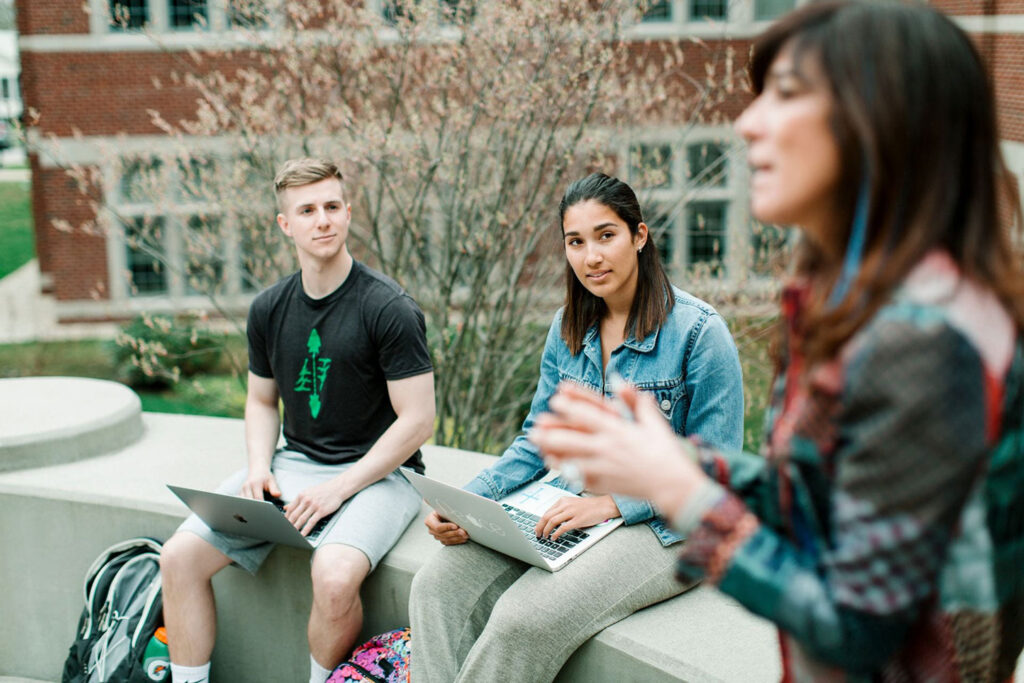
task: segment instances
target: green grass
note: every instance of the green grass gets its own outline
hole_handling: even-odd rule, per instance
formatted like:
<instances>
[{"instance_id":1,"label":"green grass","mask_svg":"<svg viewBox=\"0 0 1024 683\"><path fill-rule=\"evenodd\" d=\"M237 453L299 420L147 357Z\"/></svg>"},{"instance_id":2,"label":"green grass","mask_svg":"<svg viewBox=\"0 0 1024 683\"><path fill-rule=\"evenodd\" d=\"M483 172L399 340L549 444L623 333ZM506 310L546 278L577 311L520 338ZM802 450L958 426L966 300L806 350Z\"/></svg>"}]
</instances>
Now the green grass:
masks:
<instances>
[{"instance_id":1,"label":"green grass","mask_svg":"<svg viewBox=\"0 0 1024 683\"><path fill-rule=\"evenodd\" d=\"M233 376L217 375L207 375L183 381L174 387L160 392L138 391L144 411L153 412L229 417L244 417L245 386Z\"/></svg>"},{"instance_id":2,"label":"green grass","mask_svg":"<svg viewBox=\"0 0 1024 683\"><path fill-rule=\"evenodd\" d=\"M35 256L29 188L26 183L15 182L13 183L0 183L0 279L26 263Z\"/></svg>"},{"instance_id":3,"label":"green grass","mask_svg":"<svg viewBox=\"0 0 1024 683\"><path fill-rule=\"evenodd\" d=\"M113 342L91 341L35 342L0 345L0 378L35 376L74 376L107 379L113 378L115 370L113 357L109 347Z\"/></svg>"}]
</instances>

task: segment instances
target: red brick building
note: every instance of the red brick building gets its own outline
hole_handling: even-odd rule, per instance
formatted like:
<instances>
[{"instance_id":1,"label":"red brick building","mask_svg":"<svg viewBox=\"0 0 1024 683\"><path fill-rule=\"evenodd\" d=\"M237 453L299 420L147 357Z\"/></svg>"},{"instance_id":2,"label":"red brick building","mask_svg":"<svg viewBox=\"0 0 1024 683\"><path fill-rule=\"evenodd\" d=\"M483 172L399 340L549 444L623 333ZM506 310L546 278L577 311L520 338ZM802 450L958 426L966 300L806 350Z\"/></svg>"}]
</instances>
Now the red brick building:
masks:
<instances>
[{"instance_id":1,"label":"red brick building","mask_svg":"<svg viewBox=\"0 0 1024 683\"><path fill-rule=\"evenodd\" d=\"M189 58L191 49L239 39L235 28L248 22L231 10L228 0L16 0L25 110L39 114L30 134L37 150L31 157L37 250L44 288L55 296L60 320L120 319L140 310L194 308L206 305L186 280L165 269L155 268L147 256L127 244L117 230L89 235L69 228L97 220L96 203L117 207L119 216L141 215L149 209L134 191L140 169L131 162L168 144L148 112L156 109L168 120L191 117L195 112L196 92L167 76ZM752 273L749 254L759 237L751 228L744 192L746 170L741 155L729 154L738 141L727 123L697 127L637 124L611 152L621 160L620 176L631 177L630 163L660 167L665 182L645 189L644 202L653 223L665 229L663 251L672 268L682 269L705 260L721 248L723 277L739 279ZM935 5L952 16L974 36L990 64L996 85L1003 150L1020 188L1024 186L1024 0L935 0ZM727 42L737 55L746 55L750 39L797 0L664 0L654 5L644 20L630 29L630 40L646 41L693 36L709 43ZM45 140L59 139L64 159L100 170L104 197L83 197L76 184L46 151ZM163 218L169 256L175 258L175 235L189 228L192 197L182 187L174 210ZM241 307L250 295L236 258L228 258L223 273L225 295ZM117 4L130 10L122 25L112 24L109 17ZM160 170L172 184L184 171L168 163ZM745 101L739 92L724 110L737 113ZM386 16L392 0L366 0ZM687 197L683 209L659 212L659 206L677 206L682 196ZM160 44L137 29L144 23ZM266 27L272 31L276 15L271 9ZM217 68L208 58L202 68Z\"/></svg>"}]
</instances>

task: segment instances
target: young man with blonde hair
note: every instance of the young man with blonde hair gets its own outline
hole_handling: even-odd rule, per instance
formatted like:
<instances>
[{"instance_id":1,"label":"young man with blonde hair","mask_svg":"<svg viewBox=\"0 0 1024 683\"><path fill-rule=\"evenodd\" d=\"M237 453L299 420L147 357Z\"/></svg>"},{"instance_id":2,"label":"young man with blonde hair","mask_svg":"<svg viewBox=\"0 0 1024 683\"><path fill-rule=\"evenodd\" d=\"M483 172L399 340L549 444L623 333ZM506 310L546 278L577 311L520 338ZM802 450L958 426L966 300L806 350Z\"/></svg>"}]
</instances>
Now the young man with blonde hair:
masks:
<instances>
[{"instance_id":1,"label":"young man with blonde hair","mask_svg":"<svg viewBox=\"0 0 1024 683\"><path fill-rule=\"evenodd\" d=\"M415 303L393 280L352 259L346 244L352 209L344 198L341 171L330 161L305 158L286 162L275 179L279 227L295 244L300 270L257 295L250 308L248 321L249 371L244 424L248 466L225 481L218 490L256 499L269 495L284 499L287 519L306 535L323 517L336 513L311 561L313 600L308 629L312 683L322 683L351 648L363 622L359 586L419 511L420 496L395 470L403 464L423 472L419 448L432 432L434 416L433 372L426 343L424 317ZM270 543L214 532L193 514L164 546L162 560L164 613L169 639L174 683L208 682L216 629L212 576L232 563L254 573L272 548ZM282 402L284 447L276 448L282 428L278 402Z\"/></svg>"}]
</instances>

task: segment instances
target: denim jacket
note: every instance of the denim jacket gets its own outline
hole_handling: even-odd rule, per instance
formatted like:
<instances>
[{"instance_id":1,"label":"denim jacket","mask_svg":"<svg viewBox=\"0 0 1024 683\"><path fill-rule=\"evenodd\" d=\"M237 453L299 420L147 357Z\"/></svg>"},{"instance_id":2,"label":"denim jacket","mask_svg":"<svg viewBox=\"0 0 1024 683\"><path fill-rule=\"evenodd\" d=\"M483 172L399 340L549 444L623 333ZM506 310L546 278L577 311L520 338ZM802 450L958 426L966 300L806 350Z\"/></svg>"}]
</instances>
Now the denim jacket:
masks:
<instances>
[{"instance_id":1,"label":"denim jacket","mask_svg":"<svg viewBox=\"0 0 1024 683\"><path fill-rule=\"evenodd\" d=\"M641 340L631 336L611 354L606 374L602 372L601 344L597 324L587 331L582 352L572 355L561 336L562 309L557 313L550 327L542 357L539 383L521 433L494 464L482 471L466 485L465 489L491 499L499 499L528 483L544 477L548 472L536 448L525 436L537 417L547 410L549 401L560 381L571 381L610 396L605 380L610 372L618 372L624 379L642 390L653 394L661 411L678 435L698 437L705 443L726 451L738 451L742 446L744 412L741 368L736 347L724 321L710 305L673 286L674 305L664 324ZM682 540L655 511L649 501L614 495L614 499L626 524L647 522L664 546ZM551 484L569 489L565 483L556 478Z\"/></svg>"}]
</instances>

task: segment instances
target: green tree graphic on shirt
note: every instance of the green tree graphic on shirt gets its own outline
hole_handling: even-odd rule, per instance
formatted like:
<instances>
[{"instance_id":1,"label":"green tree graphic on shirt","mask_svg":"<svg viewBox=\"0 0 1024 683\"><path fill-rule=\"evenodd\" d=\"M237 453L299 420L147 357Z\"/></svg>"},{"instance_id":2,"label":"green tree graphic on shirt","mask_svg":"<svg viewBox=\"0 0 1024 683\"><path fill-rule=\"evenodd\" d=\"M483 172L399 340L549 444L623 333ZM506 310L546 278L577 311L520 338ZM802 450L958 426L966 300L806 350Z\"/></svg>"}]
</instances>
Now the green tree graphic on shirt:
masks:
<instances>
[{"instance_id":1,"label":"green tree graphic on shirt","mask_svg":"<svg viewBox=\"0 0 1024 683\"><path fill-rule=\"evenodd\" d=\"M300 393L309 392L309 405L312 417L316 420L322 408L321 395L332 359L319 357L322 344L318 331L314 328L310 333L307 343L308 356L303 360L303 364L293 390Z\"/></svg>"}]
</instances>

